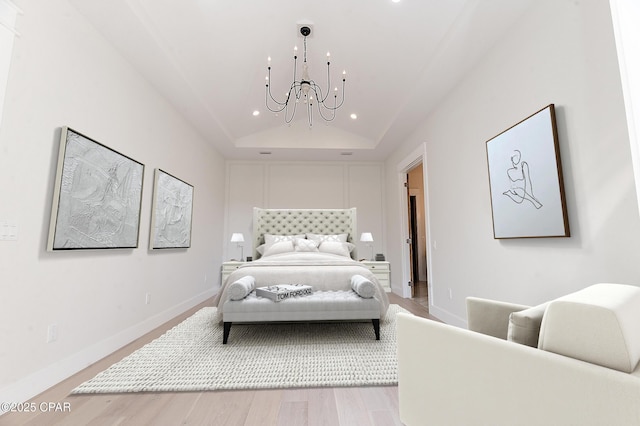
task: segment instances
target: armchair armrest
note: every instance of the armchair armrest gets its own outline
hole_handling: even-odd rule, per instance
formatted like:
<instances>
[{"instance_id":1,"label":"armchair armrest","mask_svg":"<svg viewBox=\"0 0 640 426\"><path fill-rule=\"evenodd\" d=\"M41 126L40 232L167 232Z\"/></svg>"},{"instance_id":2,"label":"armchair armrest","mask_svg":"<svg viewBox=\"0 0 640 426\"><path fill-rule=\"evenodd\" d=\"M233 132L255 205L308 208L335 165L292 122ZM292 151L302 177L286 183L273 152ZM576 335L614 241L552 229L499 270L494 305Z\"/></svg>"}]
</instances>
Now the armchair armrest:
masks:
<instances>
[{"instance_id":1,"label":"armchair armrest","mask_svg":"<svg viewBox=\"0 0 640 426\"><path fill-rule=\"evenodd\" d=\"M466 298L468 329L477 332L506 340L508 331L509 315L513 312L521 311L530 307L530 306L473 297Z\"/></svg>"}]
</instances>

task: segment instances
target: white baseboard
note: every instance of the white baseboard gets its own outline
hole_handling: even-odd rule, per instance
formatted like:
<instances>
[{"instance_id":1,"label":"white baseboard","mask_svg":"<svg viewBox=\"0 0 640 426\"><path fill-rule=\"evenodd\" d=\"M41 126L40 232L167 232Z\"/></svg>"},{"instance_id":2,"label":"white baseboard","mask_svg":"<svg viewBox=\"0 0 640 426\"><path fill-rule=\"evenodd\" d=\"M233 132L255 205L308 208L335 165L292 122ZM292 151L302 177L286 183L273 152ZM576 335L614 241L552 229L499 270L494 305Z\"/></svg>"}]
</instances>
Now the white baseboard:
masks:
<instances>
[{"instance_id":1,"label":"white baseboard","mask_svg":"<svg viewBox=\"0 0 640 426\"><path fill-rule=\"evenodd\" d=\"M446 310L439 308L434 305L430 305L429 310L429 314L435 317L445 323L448 324L466 329L468 326L466 319L453 314Z\"/></svg>"},{"instance_id":2,"label":"white baseboard","mask_svg":"<svg viewBox=\"0 0 640 426\"><path fill-rule=\"evenodd\" d=\"M7 402L21 403L29 400L87 367L181 314L209 298L213 297L215 290L211 289L143 321L117 334L99 342L64 359L58 361L10 385L0 389L0 401ZM0 412L1 416L5 412Z\"/></svg>"}]
</instances>

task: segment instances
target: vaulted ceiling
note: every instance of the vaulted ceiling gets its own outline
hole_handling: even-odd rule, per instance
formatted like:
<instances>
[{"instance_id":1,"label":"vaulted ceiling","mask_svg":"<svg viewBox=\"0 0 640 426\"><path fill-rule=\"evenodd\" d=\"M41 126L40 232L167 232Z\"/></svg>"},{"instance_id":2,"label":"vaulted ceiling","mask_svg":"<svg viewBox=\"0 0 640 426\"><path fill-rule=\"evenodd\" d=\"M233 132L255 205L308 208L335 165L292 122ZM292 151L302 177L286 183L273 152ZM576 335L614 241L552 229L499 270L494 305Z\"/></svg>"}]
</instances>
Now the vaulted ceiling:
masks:
<instances>
[{"instance_id":1,"label":"vaulted ceiling","mask_svg":"<svg viewBox=\"0 0 640 426\"><path fill-rule=\"evenodd\" d=\"M382 160L420 124L434 107L509 29L527 9L532 0L327 0L320 1L294 0L70 0L75 7L217 149L228 159L264 159L266 151L268 159L323 160ZM302 51L302 38L297 31L300 24L311 24L313 32L308 39L308 58L311 77L326 88L326 52L331 51L332 79L339 82L342 70L347 70L346 99L333 122L327 124L315 114L313 128L309 128L305 111L299 109L291 125L285 124L283 114L276 115L265 109L265 78L267 70L267 57L271 57L273 93L282 97L292 81L294 44Z\"/></svg>"}]
</instances>

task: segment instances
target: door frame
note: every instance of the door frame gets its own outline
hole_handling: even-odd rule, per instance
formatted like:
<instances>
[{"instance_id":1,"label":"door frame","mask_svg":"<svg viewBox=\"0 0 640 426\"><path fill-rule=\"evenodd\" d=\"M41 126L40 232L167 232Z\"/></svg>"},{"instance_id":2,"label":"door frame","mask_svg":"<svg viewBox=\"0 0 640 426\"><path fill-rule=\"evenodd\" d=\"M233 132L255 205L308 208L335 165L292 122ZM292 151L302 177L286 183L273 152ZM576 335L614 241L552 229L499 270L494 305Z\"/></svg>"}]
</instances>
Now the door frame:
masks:
<instances>
[{"instance_id":1,"label":"door frame","mask_svg":"<svg viewBox=\"0 0 640 426\"><path fill-rule=\"evenodd\" d=\"M423 199L425 216L425 227L427 236L426 253L429 304L433 306L433 271L431 259L431 249L432 245L431 241L431 237L428 185L428 179L426 143L420 145L399 163L397 168L399 183L400 204L401 208L400 221L400 241L402 249L401 255L402 293L403 298L411 298L411 289L408 284L411 280L411 265L409 257L409 245L407 241L409 238L409 227L407 210L408 201L407 177L408 171L422 163L423 171L423 179L424 195Z\"/></svg>"}]
</instances>

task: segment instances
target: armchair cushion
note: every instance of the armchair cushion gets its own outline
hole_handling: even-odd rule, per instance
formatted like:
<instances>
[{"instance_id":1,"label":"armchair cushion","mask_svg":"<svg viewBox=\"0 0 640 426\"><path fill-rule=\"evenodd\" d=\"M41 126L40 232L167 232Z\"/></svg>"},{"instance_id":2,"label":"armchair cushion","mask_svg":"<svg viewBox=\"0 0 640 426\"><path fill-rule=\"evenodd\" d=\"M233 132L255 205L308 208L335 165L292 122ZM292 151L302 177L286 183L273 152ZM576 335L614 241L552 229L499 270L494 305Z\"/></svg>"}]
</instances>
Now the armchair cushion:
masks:
<instances>
[{"instance_id":1,"label":"armchair cushion","mask_svg":"<svg viewBox=\"0 0 640 426\"><path fill-rule=\"evenodd\" d=\"M640 287L617 284L597 284L550 302L543 317L538 348L548 351L628 373L634 371L640 359Z\"/></svg>"}]
</instances>

